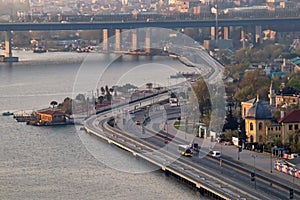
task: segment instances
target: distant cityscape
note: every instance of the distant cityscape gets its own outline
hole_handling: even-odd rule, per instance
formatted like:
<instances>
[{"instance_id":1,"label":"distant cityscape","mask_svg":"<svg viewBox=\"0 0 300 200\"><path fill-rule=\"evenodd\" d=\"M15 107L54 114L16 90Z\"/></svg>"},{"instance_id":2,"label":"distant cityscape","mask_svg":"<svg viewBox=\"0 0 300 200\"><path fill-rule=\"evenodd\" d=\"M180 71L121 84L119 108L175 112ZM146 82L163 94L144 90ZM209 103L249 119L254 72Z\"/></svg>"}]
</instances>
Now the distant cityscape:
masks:
<instances>
[{"instance_id":1,"label":"distant cityscape","mask_svg":"<svg viewBox=\"0 0 300 200\"><path fill-rule=\"evenodd\" d=\"M20 21L45 21L70 20L71 19L63 19L62 16L90 16L89 20L94 20L91 16L95 15L112 14L116 15L121 14L133 14L131 15L146 14L181 15L185 17L192 16L210 17L214 16L212 7L219 9L219 13L220 17L234 17L238 11L240 16L252 16L256 17L265 13L265 15L281 15L298 16L300 6L300 2L296 0L284 0L280 1L272 0L260 0L256 1L252 0L186 0L110 0L91 0L87 1L79 0L59 0L55 1L49 0L19 0L9 4L6 0L1 0L2 7L0 10L0 20L3 21L15 22Z\"/></svg>"}]
</instances>

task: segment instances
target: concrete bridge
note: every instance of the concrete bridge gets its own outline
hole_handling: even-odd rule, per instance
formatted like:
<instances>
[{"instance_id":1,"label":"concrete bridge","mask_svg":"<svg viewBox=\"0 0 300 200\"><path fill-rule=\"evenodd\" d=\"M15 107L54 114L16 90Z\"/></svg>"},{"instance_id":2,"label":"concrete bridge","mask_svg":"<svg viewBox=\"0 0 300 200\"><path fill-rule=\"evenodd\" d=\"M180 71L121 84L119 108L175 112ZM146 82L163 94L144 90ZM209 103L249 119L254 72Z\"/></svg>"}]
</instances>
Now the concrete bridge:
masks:
<instances>
[{"instance_id":1,"label":"concrete bridge","mask_svg":"<svg viewBox=\"0 0 300 200\"><path fill-rule=\"evenodd\" d=\"M222 19L218 20L217 18L214 20L194 20L172 21L142 21L110 22L93 22L71 23L4 23L0 24L0 31L6 31L5 50L5 56L1 61L13 62L18 61L18 58L12 56L12 31L44 31L51 30L49 31L62 30L103 30L103 50L108 52L108 30L115 30L115 50L119 51L121 47L121 41L120 34L122 29L132 29L152 27L172 29L192 28L211 27L211 39L216 40L221 39L228 40L230 36L230 27L241 27L241 40L245 39L245 28L249 26L255 36L253 43L259 43L262 39L262 32L263 28L270 29L280 32L286 31L286 26L287 24L293 27L293 31L300 30L300 18L273 18L241 19ZM137 46L137 32L133 31L132 32L131 50L136 50ZM150 32L146 31L145 37L146 51L148 54L150 50ZM218 34L222 32L221 36Z\"/></svg>"}]
</instances>

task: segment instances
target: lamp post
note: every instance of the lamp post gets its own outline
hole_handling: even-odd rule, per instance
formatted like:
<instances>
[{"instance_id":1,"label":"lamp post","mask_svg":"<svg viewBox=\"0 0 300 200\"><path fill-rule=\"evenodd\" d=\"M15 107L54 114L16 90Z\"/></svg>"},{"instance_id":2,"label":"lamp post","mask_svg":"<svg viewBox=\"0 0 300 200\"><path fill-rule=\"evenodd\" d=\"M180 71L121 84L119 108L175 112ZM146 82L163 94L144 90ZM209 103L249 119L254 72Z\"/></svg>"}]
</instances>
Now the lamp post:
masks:
<instances>
[{"instance_id":1,"label":"lamp post","mask_svg":"<svg viewBox=\"0 0 300 200\"><path fill-rule=\"evenodd\" d=\"M216 45L218 42L218 10L217 5L215 5L216 11L215 15L216 25L216 32L215 30L216 34Z\"/></svg>"},{"instance_id":2,"label":"lamp post","mask_svg":"<svg viewBox=\"0 0 300 200\"><path fill-rule=\"evenodd\" d=\"M256 174L255 176L256 171L255 162L255 158L258 156L256 155L251 155L252 158L253 156L253 163L254 169L253 170L254 176L254 180L255 190L256 188L256 179L255 178Z\"/></svg>"},{"instance_id":3,"label":"lamp post","mask_svg":"<svg viewBox=\"0 0 300 200\"><path fill-rule=\"evenodd\" d=\"M272 167L273 169L272 161L273 147L271 147L270 160L270 173L272 173Z\"/></svg>"}]
</instances>

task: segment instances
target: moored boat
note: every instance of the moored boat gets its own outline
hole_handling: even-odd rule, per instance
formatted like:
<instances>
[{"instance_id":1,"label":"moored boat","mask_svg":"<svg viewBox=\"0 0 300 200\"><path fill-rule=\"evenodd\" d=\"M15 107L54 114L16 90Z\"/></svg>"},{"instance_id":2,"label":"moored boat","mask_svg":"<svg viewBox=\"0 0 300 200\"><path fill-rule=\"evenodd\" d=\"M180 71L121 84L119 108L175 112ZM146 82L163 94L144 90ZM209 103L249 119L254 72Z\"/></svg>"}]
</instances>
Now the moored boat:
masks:
<instances>
[{"instance_id":1,"label":"moored boat","mask_svg":"<svg viewBox=\"0 0 300 200\"><path fill-rule=\"evenodd\" d=\"M1 114L4 116L9 116L15 114L13 113L8 111Z\"/></svg>"}]
</instances>

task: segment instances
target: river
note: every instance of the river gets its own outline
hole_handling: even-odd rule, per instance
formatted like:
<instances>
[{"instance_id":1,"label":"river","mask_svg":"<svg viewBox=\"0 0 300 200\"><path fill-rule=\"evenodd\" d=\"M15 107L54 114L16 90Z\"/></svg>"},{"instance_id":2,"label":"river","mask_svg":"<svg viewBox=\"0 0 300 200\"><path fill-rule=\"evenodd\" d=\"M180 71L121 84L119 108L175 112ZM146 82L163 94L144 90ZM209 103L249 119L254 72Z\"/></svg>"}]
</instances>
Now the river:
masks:
<instances>
[{"instance_id":1,"label":"river","mask_svg":"<svg viewBox=\"0 0 300 200\"><path fill-rule=\"evenodd\" d=\"M10 116L0 116L0 199L52 199L165 199L199 199L199 195L195 190L172 178L166 176L160 171L151 171L149 164L135 158L126 152L107 144L96 138L91 138L100 148L107 149L113 153L107 156L116 156L127 157L126 161L122 160L119 164L125 167L135 165L150 172L139 173L119 171L96 159L88 151L81 141L75 126L42 127L30 126L23 123L18 123ZM12 52L21 59L19 63L0 63L0 111L20 112L48 107L53 99L61 103L65 97L74 95L74 91L88 94L100 86L111 85L117 83L121 84L129 82L136 85L141 86L148 82L152 82L164 86L179 81L168 79L169 75L187 68L178 62L169 58L159 57L148 58L144 57L135 58L131 56L125 56L121 58L115 55L72 53L68 52L62 53L55 52L40 54L23 51Z\"/></svg>"}]
</instances>

